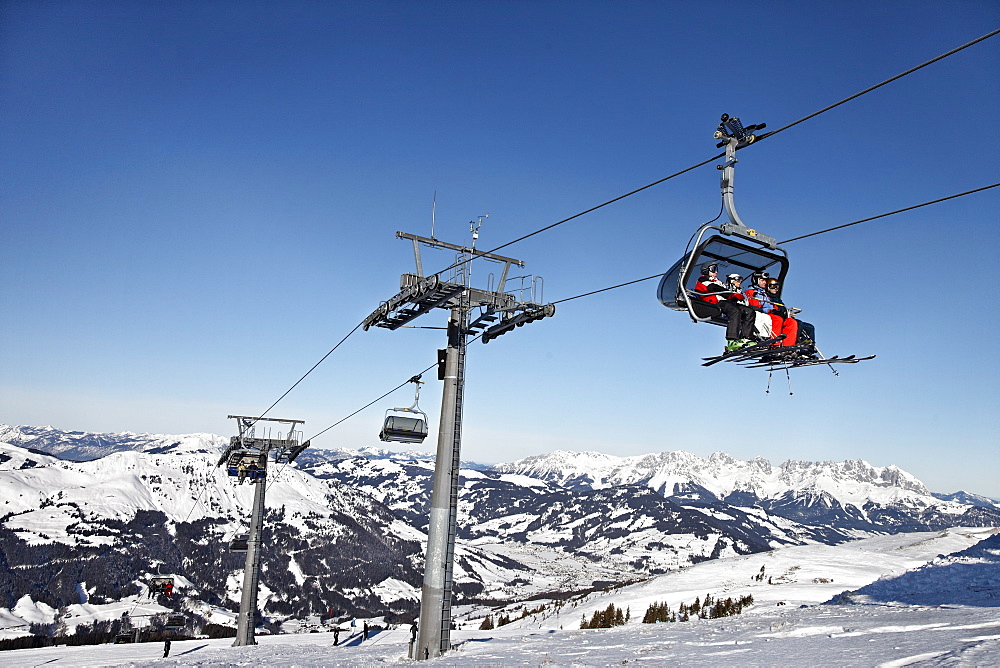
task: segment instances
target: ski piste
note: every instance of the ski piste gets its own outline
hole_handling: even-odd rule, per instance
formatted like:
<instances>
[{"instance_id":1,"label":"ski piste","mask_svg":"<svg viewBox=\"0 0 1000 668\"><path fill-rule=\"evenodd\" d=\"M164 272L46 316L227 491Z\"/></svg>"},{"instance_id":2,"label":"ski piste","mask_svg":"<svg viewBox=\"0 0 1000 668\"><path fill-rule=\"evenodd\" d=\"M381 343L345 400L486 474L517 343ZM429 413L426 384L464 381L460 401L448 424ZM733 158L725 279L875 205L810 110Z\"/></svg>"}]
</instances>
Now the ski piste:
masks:
<instances>
[{"instance_id":1,"label":"ski piste","mask_svg":"<svg viewBox=\"0 0 1000 668\"><path fill-rule=\"evenodd\" d=\"M785 339L786 335L781 336L767 340L717 356L702 358L706 360L701 366L710 366L721 361L736 361L750 359L773 351L772 346L777 343Z\"/></svg>"}]
</instances>

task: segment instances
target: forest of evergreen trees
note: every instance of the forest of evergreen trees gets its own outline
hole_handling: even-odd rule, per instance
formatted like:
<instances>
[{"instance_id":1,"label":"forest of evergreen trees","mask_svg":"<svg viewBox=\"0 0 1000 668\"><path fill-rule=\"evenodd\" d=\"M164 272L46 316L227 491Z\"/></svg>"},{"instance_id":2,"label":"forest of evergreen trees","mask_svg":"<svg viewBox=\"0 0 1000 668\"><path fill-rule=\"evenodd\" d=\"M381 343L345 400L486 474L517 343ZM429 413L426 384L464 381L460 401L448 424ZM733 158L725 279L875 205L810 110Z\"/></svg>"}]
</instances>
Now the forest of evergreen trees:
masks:
<instances>
[{"instance_id":1,"label":"forest of evergreen trees","mask_svg":"<svg viewBox=\"0 0 1000 668\"><path fill-rule=\"evenodd\" d=\"M580 628L585 629L609 628L626 624L631 618L629 607L624 612L613 604L609 604L607 608L603 610L595 611L589 621L584 614Z\"/></svg>"},{"instance_id":2,"label":"forest of evergreen trees","mask_svg":"<svg viewBox=\"0 0 1000 668\"><path fill-rule=\"evenodd\" d=\"M729 597L723 600L717 600L712 598L711 594L706 594L703 600L697 597L691 605L681 603L677 611L673 611L666 603L653 602L648 608L642 621L646 623L689 621L693 617L705 619L713 619L737 615L741 613L745 607L754 604L752 595L743 596L735 600Z\"/></svg>"}]
</instances>

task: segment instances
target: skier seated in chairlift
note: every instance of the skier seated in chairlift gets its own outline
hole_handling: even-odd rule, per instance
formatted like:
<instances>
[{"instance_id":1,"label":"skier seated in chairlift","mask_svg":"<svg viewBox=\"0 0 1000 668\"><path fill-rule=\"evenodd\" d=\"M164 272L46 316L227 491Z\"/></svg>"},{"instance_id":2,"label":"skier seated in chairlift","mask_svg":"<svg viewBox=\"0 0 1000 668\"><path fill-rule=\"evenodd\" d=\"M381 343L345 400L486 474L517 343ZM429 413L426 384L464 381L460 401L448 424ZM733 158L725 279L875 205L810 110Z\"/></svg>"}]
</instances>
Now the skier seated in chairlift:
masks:
<instances>
[{"instance_id":1,"label":"skier seated in chairlift","mask_svg":"<svg viewBox=\"0 0 1000 668\"><path fill-rule=\"evenodd\" d=\"M778 345L785 347L793 346L796 344L799 325L797 320L779 315L779 308L771 298L771 294L767 291L767 283L771 278L767 271L758 271L751 274L751 283L744 293L748 299L749 306L769 321L772 334L766 338L774 338L782 335L786 336Z\"/></svg>"},{"instance_id":2,"label":"skier seated in chairlift","mask_svg":"<svg viewBox=\"0 0 1000 668\"><path fill-rule=\"evenodd\" d=\"M751 308L754 312L754 331L756 341L767 341L777 336L773 327L771 317L754 306L750 299L751 290L742 288L743 277L735 272L727 275L726 280L728 287L733 293L732 299L742 306Z\"/></svg>"},{"instance_id":3,"label":"skier seated in chairlift","mask_svg":"<svg viewBox=\"0 0 1000 668\"><path fill-rule=\"evenodd\" d=\"M718 278L718 264L714 262L709 262L702 265L701 274L695 286L695 291L706 294L700 299L707 303L714 304L727 316L726 340L727 344L724 352L731 352L747 346L754 345L754 334L755 312L747 306L740 305L736 299L734 293Z\"/></svg>"},{"instance_id":4,"label":"skier seated in chairlift","mask_svg":"<svg viewBox=\"0 0 1000 668\"><path fill-rule=\"evenodd\" d=\"M249 476L251 480L256 480L259 468L256 462L252 461L249 466L248 469Z\"/></svg>"},{"instance_id":5,"label":"skier seated in chairlift","mask_svg":"<svg viewBox=\"0 0 1000 668\"><path fill-rule=\"evenodd\" d=\"M237 467L238 471L238 484L242 484L246 476L247 472L247 467L241 460Z\"/></svg>"},{"instance_id":6,"label":"skier seated in chairlift","mask_svg":"<svg viewBox=\"0 0 1000 668\"><path fill-rule=\"evenodd\" d=\"M816 355L815 340L815 327L811 324L795 318L794 312L781 302L781 284L776 278L768 278L766 282L768 296L775 308L775 313L786 320L791 320L797 324L797 335L794 340L796 345L809 346L803 352L804 356L811 357Z\"/></svg>"}]
</instances>

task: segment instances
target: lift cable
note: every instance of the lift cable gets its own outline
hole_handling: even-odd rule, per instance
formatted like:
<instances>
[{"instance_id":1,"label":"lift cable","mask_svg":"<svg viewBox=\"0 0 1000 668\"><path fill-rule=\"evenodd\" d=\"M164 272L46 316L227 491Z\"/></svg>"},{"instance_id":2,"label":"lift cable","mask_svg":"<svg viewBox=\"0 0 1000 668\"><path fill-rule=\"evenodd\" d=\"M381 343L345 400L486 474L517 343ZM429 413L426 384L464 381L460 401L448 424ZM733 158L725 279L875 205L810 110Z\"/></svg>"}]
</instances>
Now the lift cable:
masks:
<instances>
[{"instance_id":1,"label":"lift cable","mask_svg":"<svg viewBox=\"0 0 1000 668\"><path fill-rule=\"evenodd\" d=\"M974 45L1000 33L1000 28L929 60L844 99L771 132L767 132L757 137L758 141L775 135L783 131L808 120L888 84Z\"/></svg>"},{"instance_id":2,"label":"lift cable","mask_svg":"<svg viewBox=\"0 0 1000 668\"><path fill-rule=\"evenodd\" d=\"M663 272L662 272L643 278L596 290L582 294L552 302L553 304L557 304L589 296L603 292L623 287L663 276Z\"/></svg>"},{"instance_id":3,"label":"lift cable","mask_svg":"<svg viewBox=\"0 0 1000 668\"><path fill-rule=\"evenodd\" d=\"M940 55L846 98L771 132L759 136L757 140L771 137L783 131L813 118L919 70L987 39L1000 34L1000 28ZM524 240L638 193L676 177L725 157L725 152L641 187L517 238L491 250L486 254L491 254ZM458 266L467 260L463 260L445 268L434 275L439 275Z\"/></svg>"},{"instance_id":4,"label":"lift cable","mask_svg":"<svg viewBox=\"0 0 1000 668\"><path fill-rule=\"evenodd\" d=\"M332 429L357 414L393 393L412 381L413 378L418 378L439 365L436 363L415 374L405 381L364 406L356 410L313 436L307 440L312 440ZM482 333L468 340L467 343L472 343L481 338Z\"/></svg>"},{"instance_id":5,"label":"lift cable","mask_svg":"<svg viewBox=\"0 0 1000 668\"><path fill-rule=\"evenodd\" d=\"M785 240L777 243L784 244L848 227L923 207L972 194L1000 186L1000 183L995 183L990 185L946 197L941 198L904 208L852 222Z\"/></svg>"},{"instance_id":6,"label":"lift cable","mask_svg":"<svg viewBox=\"0 0 1000 668\"><path fill-rule=\"evenodd\" d=\"M482 255L488 255L580 217L706 165L724 157L725 152L708 159L580 212L517 238L482 254L477 253L470 258L453 264L433 274L438 275L471 261ZM951 50L820 110L771 132L763 134L758 140L770 137L868 93L994 36L1000 33L1000 28ZM266 415L349 337L363 325L362 321L335 346L254 421L258 421Z\"/></svg>"},{"instance_id":7,"label":"lift cable","mask_svg":"<svg viewBox=\"0 0 1000 668\"><path fill-rule=\"evenodd\" d=\"M781 245L859 224L887 217L893 215L931 205L991 189L1000 186L1000 182L953 195L937 199L859 220L778 242ZM642 282L663 276L663 272L653 275L581 294L552 302L553 304L557 304Z\"/></svg>"},{"instance_id":8,"label":"lift cable","mask_svg":"<svg viewBox=\"0 0 1000 668\"><path fill-rule=\"evenodd\" d=\"M254 421L251 426L264 417L299 384L321 364L363 325L364 321L361 321L347 334L329 351L304 374L258 417L254 419Z\"/></svg>"},{"instance_id":9,"label":"lift cable","mask_svg":"<svg viewBox=\"0 0 1000 668\"><path fill-rule=\"evenodd\" d=\"M437 365L436 363L415 374L405 381L364 406L360 408L311 437L308 441L321 435L381 400L408 384L415 377L421 376L431 369L435 368Z\"/></svg>"},{"instance_id":10,"label":"lift cable","mask_svg":"<svg viewBox=\"0 0 1000 668\"><path fill-rule=\"evenodd\" d=\"M783 244L841 229L923 207L976 193L1000 186L1000 182L991 185L971 190L961 193L941 198L841 225L786 240L778 243ZM562 303L646 281L661 277L664 273L660 272L650 276L591 291L552 302L554 304ZM409 378L387 392L324 429L313 436L309 440L316 438L337 426L405 386L411 380ZM421 376L438 365L434 364L419 372L414 376ZM469 340L470 344L480 338L481 334Z\"/></svg>"}]
</instances>

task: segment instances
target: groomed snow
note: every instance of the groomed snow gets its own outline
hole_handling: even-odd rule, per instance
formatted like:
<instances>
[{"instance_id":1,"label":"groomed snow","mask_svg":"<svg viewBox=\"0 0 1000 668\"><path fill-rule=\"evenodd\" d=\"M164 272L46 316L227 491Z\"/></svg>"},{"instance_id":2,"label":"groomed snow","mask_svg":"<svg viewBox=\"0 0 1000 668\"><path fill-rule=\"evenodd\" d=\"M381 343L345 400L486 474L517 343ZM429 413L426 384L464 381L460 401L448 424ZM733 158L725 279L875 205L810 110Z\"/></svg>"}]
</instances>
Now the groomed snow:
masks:
<instances>
[{"instance_id":1,"label":"groomed snow","mask_svg":"<svg viewBox=\"0 0 1000 668\"><path fill-rule=\"evenodd\" d=\"M452 633L453 651L422 666L600 666L637 665L896 666L933 665L984 666L1000 664L1000 586L995 575L1000 559L995 529L955 529L950 531L877 537L833 547L818 545L784 548L770 553L719 559L627 587L592 594L555 614L551 609L491 631L478 631L475 621L491 610L461 608L460 628ZM233 648L230 640L196 640L174 643L169 659L162 659L162 644L57 647L6 652L0 658L4 666L68 665L77 666L372 666L414 664L406 656L410 633L406 626L374 634L367 642L341 635L341 645L334 648L329 632L258 637L258 646ZM740 616L682 623L641 624L641 616L650 601L666 601L674 608L708 592L717 598L752 593L756 602ZM579 618L611 604L631 611L631 623L613 629L579 630ZM820 604L847 589L855 603L832 605ZM772 582L752 580L763 565ZM910 602L898 602L897 592L904 592ZM923 589L935 603L919 599ZM981 548L976 545L991 536L990 543Z\"/></svg>"}]
</instances>

